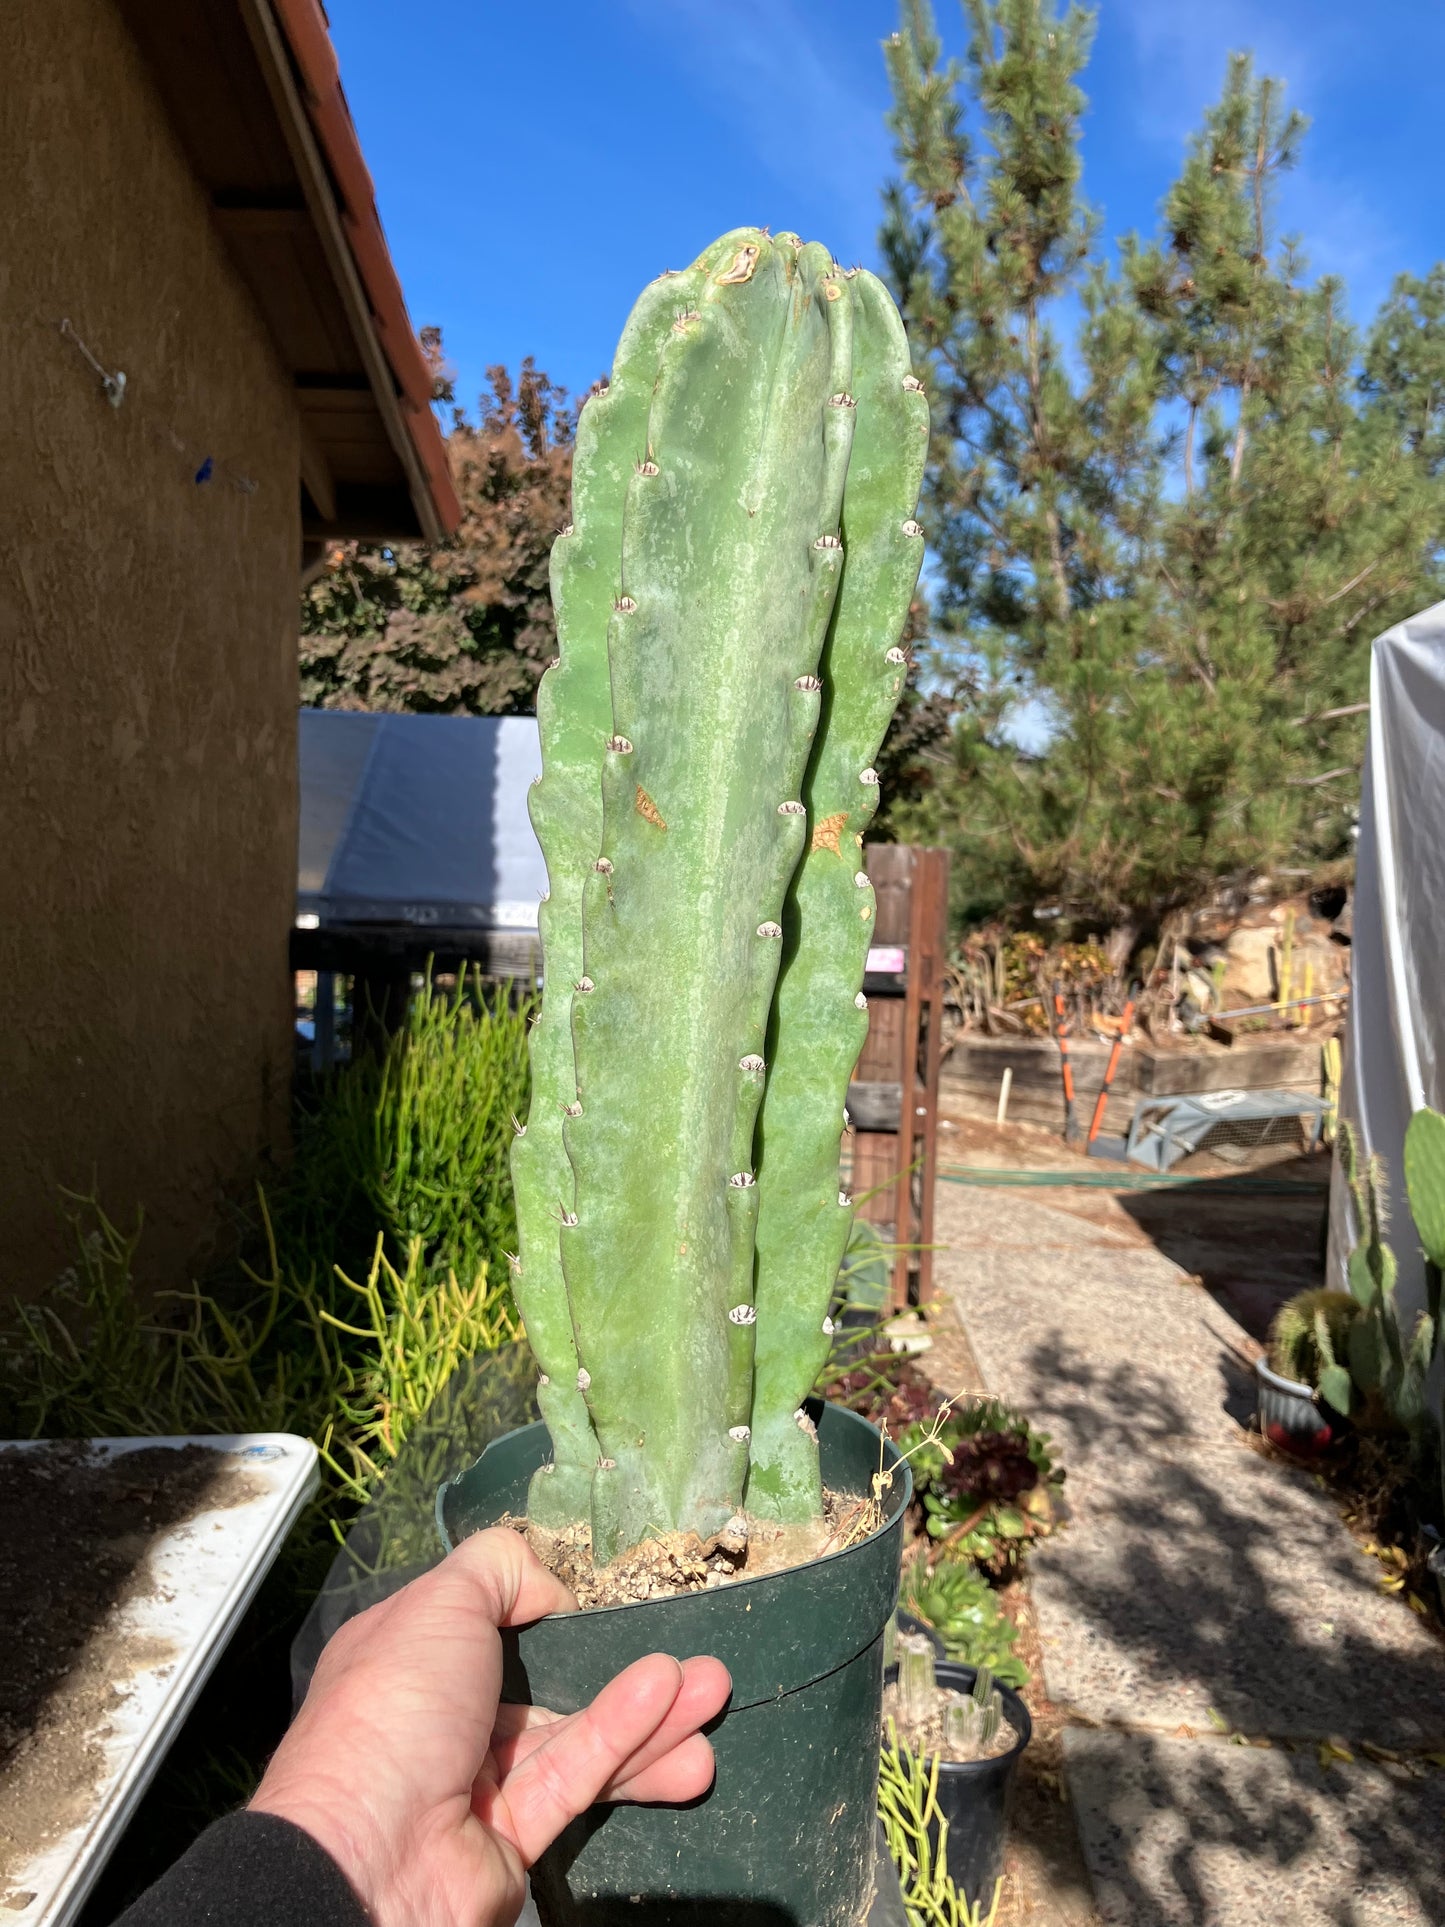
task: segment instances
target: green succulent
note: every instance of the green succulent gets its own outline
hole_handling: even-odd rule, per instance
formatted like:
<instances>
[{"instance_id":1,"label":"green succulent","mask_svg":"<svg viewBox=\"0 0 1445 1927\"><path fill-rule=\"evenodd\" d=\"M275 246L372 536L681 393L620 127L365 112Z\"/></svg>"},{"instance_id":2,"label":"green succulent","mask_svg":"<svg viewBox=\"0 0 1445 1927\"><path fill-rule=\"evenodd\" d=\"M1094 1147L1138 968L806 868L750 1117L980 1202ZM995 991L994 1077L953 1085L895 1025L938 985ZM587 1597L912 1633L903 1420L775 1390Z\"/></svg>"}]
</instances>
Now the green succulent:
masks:
<instances>
[{"instance_id":1,"label":"green succulent","mask_svg":"<svg viewBox=\"0 0 1445 1927\"><path fill-rule=\"evenodd\" d=\"M1002 1610L995 1590L966 1560L946 1560L929 1571L920 1559L905 1574L901 1599L902 1608L932 1627L942 1638L948 1658L975 1667L987 1667L996 1679L1016 1689L1028 1684L1028 1669L1013 1650L1018 1631Z\"/></svg>"}]
</instances>

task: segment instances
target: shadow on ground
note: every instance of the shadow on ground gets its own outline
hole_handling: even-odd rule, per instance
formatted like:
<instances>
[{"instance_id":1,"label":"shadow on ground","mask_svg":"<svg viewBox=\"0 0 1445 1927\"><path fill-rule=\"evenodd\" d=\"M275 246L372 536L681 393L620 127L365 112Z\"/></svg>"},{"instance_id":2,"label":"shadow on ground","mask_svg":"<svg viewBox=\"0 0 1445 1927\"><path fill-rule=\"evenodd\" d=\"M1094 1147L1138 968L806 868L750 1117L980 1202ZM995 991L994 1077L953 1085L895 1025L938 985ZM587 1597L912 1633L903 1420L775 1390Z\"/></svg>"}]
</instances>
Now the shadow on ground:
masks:
<instances>
[{"instance_id":1,"label":"shadow on ground","mask_svg":"<svg viewBox=\"0 0 1445 1927\"><path fill-rule=\"evenodd\" d=\"M1263 1341L1276 1308L1290 1296L1323 1282L1328 1204L1329 1156L1309 1153L1219 1176L1199 1177L1176 1187L1118 1193L1118 1204L1163 1255L1198 1279L1227 1312L1257 1340ZM1180 1177L1191 1178L1200 1158L1180 1166Z\"/></svg>"},{"instance_id":2,"label":"shadow on ground","mask_svg":"<svg viewBox=\"0 0 1445 1927\"><path fill-rule=\"evenodd\" d=\"M1178 1382L1147 1362L1097 1366L1060 1333L1028 1354L1030 1376L1052 1386L1051 1414L1067 1427L1081 1460L1069 1483L1073 1523L1037 1564L1034 1587L1049 1640L1050 1696L1075 1707L1094 1728L1068 1734L1069 1770L1106 1920L1190 1927L1266 1919L1342 1927L1445 1922L1445 1867L1437 1850L1445 1811L1445 1773L1420 1755L1445 1746L1445 1652L1400 1600L1387 1599L1313 1476L1228 1439L1202 1446ZM1198 1396L1231 1406L1239 1392L1235 1362L1223 1351L1219 1377ZM1321 1764L1320 1741L1339 1738L1355 1759Z\"/></svg>"}]
</instances>

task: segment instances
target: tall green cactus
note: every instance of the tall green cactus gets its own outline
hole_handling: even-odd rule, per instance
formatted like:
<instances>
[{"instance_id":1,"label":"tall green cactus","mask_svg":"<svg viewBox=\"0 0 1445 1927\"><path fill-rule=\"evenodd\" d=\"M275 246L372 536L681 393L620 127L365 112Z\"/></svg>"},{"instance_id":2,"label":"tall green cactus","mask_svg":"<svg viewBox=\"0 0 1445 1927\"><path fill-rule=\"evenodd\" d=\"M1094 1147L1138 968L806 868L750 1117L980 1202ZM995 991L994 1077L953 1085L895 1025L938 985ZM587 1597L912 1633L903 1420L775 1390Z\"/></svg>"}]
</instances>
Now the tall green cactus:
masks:
<instances>
[{"instance_id":1,"label":"tall green cactus","mask_svg":"<svg viewBox=\"0 0 1445 1927\"><path fill-rule=\"evenodd\" d=\"M553 549L560 655L538 701L544 765L532 810L549 868L543 1014L534 1038L532 1114L514 1155L522 1247L517 1293L540 1364L556 1469L535 1480L529 1507L544 1524L590 1514L595 1557L604 1560L658 1530L692 1529L706 1542L739 1531L754 1416L755 1251L759 1206L754 1147L785 917L794 967L807 955L816 993L831 988L823 952L838 948L848 1031L831 1026L811 1105L799 1074L791 1108L810 1126L825 1104L834 1129L830 1236L814 1239L790 1286L768 1283L778 1331L761 1353L778 1386L807 1388L847 1221L835 1198L847 1041L857 1055L862 895L851 880L847 928L824 909L813 941L804 896L784 904L812 819L845 778L852 786L838 838L868 820L872 758L902 678L891 660L920 550L909 489L921 423L897 316L872 277L843 275L824 248L748 229L724 236L687 271L652 284L626 326L609 389L583 411L574 479L573 524ZM808 759L824 702L830 718L811 766ZM868 457L850 471L856 421Z\"/></svg>"}]
</instances>

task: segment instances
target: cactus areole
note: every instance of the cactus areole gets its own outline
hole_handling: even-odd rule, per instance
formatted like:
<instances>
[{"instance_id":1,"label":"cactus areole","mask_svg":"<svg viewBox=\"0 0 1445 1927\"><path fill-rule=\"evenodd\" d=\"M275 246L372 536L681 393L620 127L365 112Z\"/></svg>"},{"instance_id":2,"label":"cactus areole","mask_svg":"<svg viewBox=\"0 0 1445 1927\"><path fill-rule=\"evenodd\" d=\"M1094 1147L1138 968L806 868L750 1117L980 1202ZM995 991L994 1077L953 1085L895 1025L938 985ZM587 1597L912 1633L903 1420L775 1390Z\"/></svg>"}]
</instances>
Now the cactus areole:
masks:
<instances>
[{"instance_id":1,"label":"cactus areole","mask_svg":"<svg viewBox=\"0 0 1445 1927\"><path fill-rule=\"evenodd\" d=\"M585 403L575 446L572 518L551 554L560 653L538 691L542 770L530 803L550 882L540 915L545 996L532 1039L532 1108L512 1155L521 1244L515 1289L541 1373L538 1397L554 1452L529 1489L529 1516L547 1528L588 1521L599 1564L658 1533L688 1532L713 1545L740 1513L797 1524L822 1512L816 1434L800 1413L828 1350L826 1320L852 1213L839 1181L842 1105L868 1022L858 1000L875 907L859 851L879 794L873 765L907 671L898 646L924 548L916 514L929 414L895 305L879 280L792 236L740 228L643 291L622 334L610 383Z\"/></svg>"}]
</instances>

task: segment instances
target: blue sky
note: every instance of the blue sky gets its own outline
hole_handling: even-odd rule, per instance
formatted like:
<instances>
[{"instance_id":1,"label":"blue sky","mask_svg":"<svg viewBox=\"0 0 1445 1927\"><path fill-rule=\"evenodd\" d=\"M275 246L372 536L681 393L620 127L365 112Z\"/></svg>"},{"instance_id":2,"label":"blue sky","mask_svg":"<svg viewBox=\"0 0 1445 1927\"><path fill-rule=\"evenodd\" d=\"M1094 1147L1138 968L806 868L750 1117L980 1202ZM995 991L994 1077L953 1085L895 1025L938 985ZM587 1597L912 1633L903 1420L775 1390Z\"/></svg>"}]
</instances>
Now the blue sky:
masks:
<instances>
[{"instance_id":1,"label":"blue sky","mask_svg":"<svg viewBox=\"0 0 1445 1927\"><path fill-rule=\"evenodd\" d=\"M663 267L682 266L718 233L744 222L791 228L827 242L841 259L875 265L879 186L891 168L881 41L897 24L893 0L446 0L413 11L394 0L330 0L330 26L414 323L440 322L467 401L492 361L515 366L526 353L575 392L605 370L634 294ZM1345 276L1357 318L1367 318L1399 270L1422 272L1445 253L1445 191L1438 155L1445 110L1445 3L1435 0L1187 0L1104 0L1086 88L1085 192L1103 209L1107 234L1150 225L1190 132L1219 88L1228 50L1249 47L1313 121L1302 163L1281 196L1281 225L1302 235L1314 267ZM937 7L946 42L962 51L961 13L951 0Z\"/></svg>"}]
</instances>

